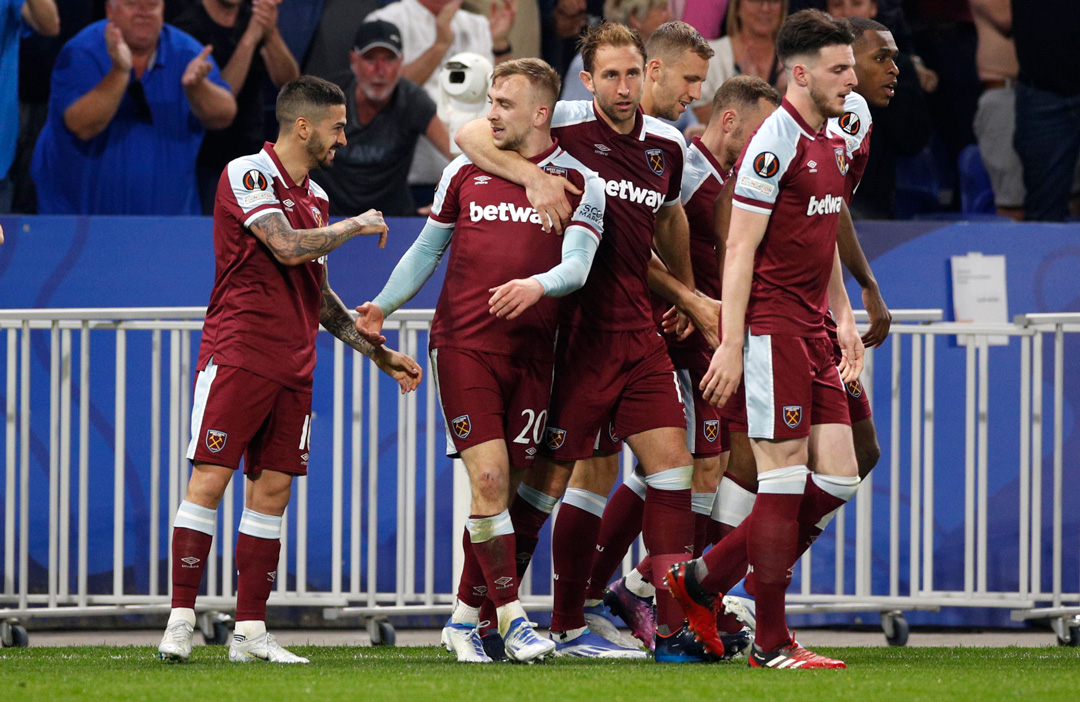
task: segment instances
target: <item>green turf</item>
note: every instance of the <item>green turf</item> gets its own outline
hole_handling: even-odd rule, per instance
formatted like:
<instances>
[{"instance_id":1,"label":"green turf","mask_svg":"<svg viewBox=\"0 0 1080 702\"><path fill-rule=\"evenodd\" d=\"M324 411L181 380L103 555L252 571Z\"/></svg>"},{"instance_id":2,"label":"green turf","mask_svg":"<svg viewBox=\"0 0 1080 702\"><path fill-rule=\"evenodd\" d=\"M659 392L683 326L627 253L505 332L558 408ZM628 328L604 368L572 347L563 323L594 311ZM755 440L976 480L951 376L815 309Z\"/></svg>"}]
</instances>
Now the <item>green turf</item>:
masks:
<instances>
[{"instance_id":1,"label":"green turf","mask_svg":"<svg viewBox=\"0 0 1080 702\"><path fill-rule=\"evenodd\" d=\"M183 665L160 663L151 647L0 649L0 700L136 700L189 702L251 700L408 700L417 702L563 700L618 701L771 700L844 700L901 702L908 700L1080 700L1080 650L1065 648L821 648L819 653L842 658L851 666L845 671L767 671L746 669L745 662L704 665L659 665L650 661L610 662L554 660L535 666L500 664L481 666L459 665L437 648L295 647L290 649L313 660L308 666L229 665L224 647L196 647L191 661Z\"/></svg>"}]
</instances>

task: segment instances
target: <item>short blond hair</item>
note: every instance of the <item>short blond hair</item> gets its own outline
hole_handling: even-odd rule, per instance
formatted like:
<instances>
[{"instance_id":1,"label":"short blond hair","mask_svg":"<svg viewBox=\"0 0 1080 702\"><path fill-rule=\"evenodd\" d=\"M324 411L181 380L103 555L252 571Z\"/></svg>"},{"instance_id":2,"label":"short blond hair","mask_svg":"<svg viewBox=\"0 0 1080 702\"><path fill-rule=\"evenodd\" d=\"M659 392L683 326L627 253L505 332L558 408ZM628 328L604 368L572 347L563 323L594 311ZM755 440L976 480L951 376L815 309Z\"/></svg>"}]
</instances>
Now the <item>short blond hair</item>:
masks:
<instances>
[{"instance_id":1,"label":"short blond hair","mask_svg":"<svg viewBox=\"0 0 1080 702\"><path fill-rule=\"evenodd\" d=\"M503 62L495 67L492 76L492 84L501 79L519 75L525 77L533 88L543 94L543 102L553 111L561 89L561 80L557 72L546 62L538 58L522 58Z\"/></svg>"}]
</instances>

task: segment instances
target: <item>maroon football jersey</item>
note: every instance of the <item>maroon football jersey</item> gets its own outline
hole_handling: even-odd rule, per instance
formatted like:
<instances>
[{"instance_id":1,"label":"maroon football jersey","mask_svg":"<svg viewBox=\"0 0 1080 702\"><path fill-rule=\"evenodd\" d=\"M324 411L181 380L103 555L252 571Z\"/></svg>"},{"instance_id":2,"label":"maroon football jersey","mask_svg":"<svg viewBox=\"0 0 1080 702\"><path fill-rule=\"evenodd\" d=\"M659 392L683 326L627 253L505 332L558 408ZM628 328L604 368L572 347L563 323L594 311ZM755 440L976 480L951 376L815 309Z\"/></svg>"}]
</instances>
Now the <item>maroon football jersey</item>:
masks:
<instances>
[{"instance_id":1,"label":"maroon football jersey","mask_svg":"<svg viewBox=\"0 0 1080 702\"><path fill-rule=\"evenodd\" d=\"M489 313L490 289L514 279L526 278L546 271L560 263L563 239L554 232L542 232L540 216L531 207L524 188L482 170L462 155L444 170L428 222L434 226L453 227L448 265L431 330L430 347L452 347L538 359L553 358L559 299L545 296L514 320L501 319ZM550 173L565 177L585 192L572 198L575 211L569 226L581 226L600 239L604 220L604 198L600 179L557 145L531 160Z\"/></svg>"},{"instance_id":2,"label":"maroon football jersey","mask_svg":"<svg viewBox=\"0 0 1080 702\"><path fill-rule=\"evenodd\" d=\"M734 169L736 180L732 206L770 216L765 234L755 253L754 271L746 317L747 324L755 335L782 334L806 337L825 336L823 319L827 311L827 289L834 259L836 232L841 204L847 193L847 180L850 164L845 141L823 129L814 132L785 98L780 108L767 118L749 142Z\"/></svg>"},{"instance_id":3,"label":"maroon football jersey","mask_svg":"<svg viewBox=\"0 0 1080 702\"><path fill-rule=\"evenodd\" d=\"M720 299L720 272L717 258L714 216L714 204L722 189L727 176L713 155L696 136L688 148L682 182L682 193L681 197L689 225L689 240L691 263L697 290L716 300ZM670 355L676 368L690 368L689 356L712 352L701 333L695 333L683 341L679 341L674 334L666 335ZM654 295L654 316L659 326L663 315L671 306L669 302Z\"/></svg>"},{"instance_id":4,"label":"maroon football jersey","mask_svg":"<svg viewBox=\"0 0 1080 702\"><path fill-rule=\"evenodd\" d=\"M609 331L627 331L649 329L655 327L647 281L647 273L657 212L664 207L679 203L686 144L676 129L639 111L632 132L624 135L615 131L597 114L594 104L588 101L559 101L554 114L552 131L566 150L604 180L607 206L604 221L604 235L585 286L564 301L561 312L561 323Z\"/></svg>"},{"instance_id":5,"label":"maroon football jersey","mask_svg":"<svg viewBox=\"0 0 1080 702\"><path fill-rule=\"evenodd\" d=\"M315 339L320 321L321 289L325 273L324 259L287 267L276 260L271 251L248 229L253 222L271 212L281 212L295 229L320 228L328 223L328 201L324 190L308 178L301 184L295 184L276 156L272 144L267 143L259 153L232 160L221 175L216 195L213 230L216 266L215 280L204 324L196 370L203 370L212 356L216 365L240 367L296 390L310 387L316 359Z\"/></svg>"}]
</instances>

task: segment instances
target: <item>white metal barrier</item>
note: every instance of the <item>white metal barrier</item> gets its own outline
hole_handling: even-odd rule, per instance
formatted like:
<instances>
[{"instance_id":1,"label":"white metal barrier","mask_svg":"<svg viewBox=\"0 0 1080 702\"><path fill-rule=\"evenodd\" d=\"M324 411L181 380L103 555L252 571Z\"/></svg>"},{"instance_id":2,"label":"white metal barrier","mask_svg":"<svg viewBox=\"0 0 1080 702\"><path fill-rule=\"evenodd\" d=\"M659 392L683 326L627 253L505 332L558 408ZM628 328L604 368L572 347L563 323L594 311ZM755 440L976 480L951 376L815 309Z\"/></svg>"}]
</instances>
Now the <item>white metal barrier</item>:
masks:
<instances>
[{"instance_id":1,"label":"white metal barrier","mask_svg":"<svg viewBox=\"0 0 1080 702\"><path fill-rule=\"evenodd\" d=\"M836 543L847 545L849 522L854 521L854 548L835 548L831 592L820 592L810 577L820 544L801 561L801 587L788 593L791 612L879 611L891 642L907 639L902 611L953 606L1002 607L1017 610L1016 618L1051 617L1067 636L1076 624L1080 595L1062 585L1063 398L1065 334L1080 331L1080 315L1027 315L1010 326L940 323L940 310L895 311L889 350L890 388L873 406L879 411L889 403L890 426L878 426L879 435L911 454L905 470L899 449L885 455L851 507L855 519L839 516L832 529ZM166 572L168 526L186 488L193 332L199 332L204 308L0 310L0 329L5 329L5 463L1 619L42 616L135 613L166 610L169 600ZM460 528L435 523L436 507L453 501L451 493L436 494L436 458L444 447L436 431L437 400L433 382L397 400L393 588L379 587L379 496L380 463L380 373L336 339L331 361L333 396L331 447L331 502L308 511L309 478L298 482L284 527L279 572L295 574L295 583L279 577L271 606L320 606L327 618L447 613L453 603L454 585L435 587L438 544L457 543ZM1021 407L1019 476L1019 587L1006 592L987 589L987 516L990 334L1020 339L1022 368L1008 386ZM937 338L958 335L970 340L966 348L964 587L955 589L935 588L934 514ZM138 459L149 466L147 589L137 592L126 586L127 451L113 451L111 473L91 474L91 391L112 366L113 444L126 447L129 418L142 411L149 416L150 450ZM40 409L31 414L32 386L48 385L48 475L42 488L48 491L47 586L42 593L30 589L30 504L31 474L31 426L42 426ZM219 538L207 568L207 595L200 597L199 609L231 609L234 602L233 536L242 498L230 489L219 511ZM1042 493L1044 417L1053 417L1053 576L1048 588L1042 583ZM426 337L432 311L405 309L386 321L394 345L427 366ZM309 586L310 522L330 512L330 587L315 592ZM127 406L130 350L149 345L149 403L143 407ZM90 548L112 550L111 589L90 591ZM1054 335L1053 408L1044 412L1043 338ZM873 481L884 472L889 476L888 520L874 516ZM89 500L91 481L112 484L113 510L104 510ZM889 563L888 591L873 587L874 556ZM90 542L90 523L113 525L108 543ZM522 597L530 609L550 608L551 598L530 596L526 581ZM44 373L36 369L31 341L48 346ZM883 360L870 351L863 383L873 398L873 364ZM888 531L887 556L874 551L874 532ZM91 346L115 349L106 362L91 357ZM903 401L910 403L909 430L901 436ZM911 508L901 505L901 483L907 478ZM907 516L907 551L901 554L901 521ZM455 491L460 495L467 477L454 470ZM639 544L623 563L628 568L642 555ZM901 589L901 564L908 561L907 588ZM1033 609L1044 601L1051 609Z\"/></svg>"}]
</instances>

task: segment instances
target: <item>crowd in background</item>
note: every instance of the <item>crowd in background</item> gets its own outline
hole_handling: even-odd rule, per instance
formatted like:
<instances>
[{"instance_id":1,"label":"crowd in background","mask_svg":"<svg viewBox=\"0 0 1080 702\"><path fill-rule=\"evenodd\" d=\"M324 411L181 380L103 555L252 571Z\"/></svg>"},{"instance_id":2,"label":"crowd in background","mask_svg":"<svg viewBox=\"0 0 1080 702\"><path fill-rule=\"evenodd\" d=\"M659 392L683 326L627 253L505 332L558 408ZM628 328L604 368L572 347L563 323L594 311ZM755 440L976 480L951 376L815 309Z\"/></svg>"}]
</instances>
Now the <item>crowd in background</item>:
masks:
<instances>
[{"instance_id":1,"label":"crowd in background","mask_svg":"<svg viewBox=\"0 0 1080 702\"><path fill-rule=\"evenodd\" d=\"M604 18L634 27L645 37L666 20L681 19L695 26L715 49L701 99L675 124L689 137L701 131L713 91L732 74L754 74L783 90L784 73L775 56L775 34L787 14L813 6L839 17L874 17L891 29L900 53L893 105L874 113L873 157L851 210L859 218L988 217L1057 221L1080 215L1080 66L1070 49L1080 42L1080 3L1068 0L1028 3L1012 0L164 0L0 0L0 213L195 215L212 213L217 182L225 163L275 139L274 101L278 88L304 72L338 82L348 95L348 146L340 149L335 169L313 175L330 192L335 214L353 214L372 206L391 216L424 214L438 176L451 156L450 134L438 111L440 69L449 58L467 50L494 64L509 58L540 55L564 75L564 99L589 98L578 77L581 65L574 41L585 27Z\"/></svg>"}]
</instances>

